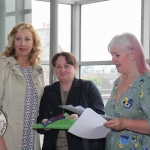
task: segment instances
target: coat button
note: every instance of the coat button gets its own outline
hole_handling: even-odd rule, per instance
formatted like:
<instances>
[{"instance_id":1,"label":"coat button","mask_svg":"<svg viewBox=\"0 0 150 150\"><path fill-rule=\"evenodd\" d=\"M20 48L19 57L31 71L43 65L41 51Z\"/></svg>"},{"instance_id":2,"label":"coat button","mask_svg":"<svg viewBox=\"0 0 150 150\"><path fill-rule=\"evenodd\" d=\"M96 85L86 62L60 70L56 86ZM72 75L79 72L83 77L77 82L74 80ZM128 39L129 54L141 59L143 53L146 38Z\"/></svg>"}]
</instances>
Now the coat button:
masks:
<instances>
[{"instance_id":1,"label":"coat button","mask_svg":"<svg viewBox=\"0 0 150 150\"><path fill-rule=\"evenodd\" d=\"M52 110L51 112L50 110L49 114L53 114Z\"/></svg>"}]
</instances>

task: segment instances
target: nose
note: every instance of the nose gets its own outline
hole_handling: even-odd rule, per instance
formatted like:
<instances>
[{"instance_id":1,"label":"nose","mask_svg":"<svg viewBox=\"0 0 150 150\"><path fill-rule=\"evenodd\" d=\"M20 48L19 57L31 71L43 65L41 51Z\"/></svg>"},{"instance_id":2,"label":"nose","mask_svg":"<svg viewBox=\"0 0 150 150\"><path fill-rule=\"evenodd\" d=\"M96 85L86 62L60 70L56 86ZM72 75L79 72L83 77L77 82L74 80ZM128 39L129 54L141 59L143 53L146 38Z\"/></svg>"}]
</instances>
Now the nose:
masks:
<instances>
[{"instance_id":1,"label":"nose","mask_svg":"<svg viewBox=\"0 0 150 150\"><path fill-rule=\"evenodd\" d=\"M114 56L112 56L112 61L114 64L116 60Z\"/></svg>"},{"instance_id":2,"label":"nose","mask_svg":"<svg viewBox=\"0 0 150 150\"><path fill-rule=\"evenodd\" d=\"M64 72L65 71L65 67L62 66L61 68L61 72Z\"/></svg>"},{"instance_id":3,"label":"nose","mask_svg":"<svg viewBox=\"0 0 150 150\"><path fill-rule=\"evenodd\" d=\"M22 45L25 45L25 41L23 40L22 39L20 44Z\"/></svg>"}]
</instances>

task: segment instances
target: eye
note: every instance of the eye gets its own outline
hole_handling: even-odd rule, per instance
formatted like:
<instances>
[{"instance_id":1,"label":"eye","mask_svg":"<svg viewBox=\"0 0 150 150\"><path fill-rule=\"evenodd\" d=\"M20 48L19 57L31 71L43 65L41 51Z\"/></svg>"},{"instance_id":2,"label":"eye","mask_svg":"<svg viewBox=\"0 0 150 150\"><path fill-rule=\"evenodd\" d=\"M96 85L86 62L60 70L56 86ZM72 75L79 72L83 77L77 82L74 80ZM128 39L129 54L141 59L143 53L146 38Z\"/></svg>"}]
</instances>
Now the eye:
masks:
<instances>
[{"instance_id":1,"label":"eye","mask_svg":"<svg viewBox=\"0 0 150 150\"><path fill-rule=\"evenodd\" d=\"M28 38L24 39L27 41L30 41L30 39Z\"/></svg>"},{"instance_id":2,"label":"eye","mask_svg":"<svg viewBox=\"0 0 150 150\"><path fill-rule=\"evenodd\" d=\"M55 66L55 68L59 69L61 67L59 66Z\"/></svg>"},{"instance_id":3,"label":"eye","mask_svg":"<svg viewBox=\"0 0 150 150\"><path fill-rule=\"evenodd\" d=\"M65 68L69 68L69 65L65 65Z\"/></svg>"},{"instance_id":4,"label":"eye","mask_svg":"<svg viewBox=\"0 0 150 150\"><path fill-rule=\"evenodd\" d=\"M116 54L116 57L119 57L121 55Z\"/></svg>"},{"instance_id":5,"label":"eye","mask_svg":"<svg viewBox=\"0 0 150 150\"><path fill-rule=\"evenodd\" d=\"M18 41L21 39L18 37L15 39Z\"/></svg>"}]
</instances>

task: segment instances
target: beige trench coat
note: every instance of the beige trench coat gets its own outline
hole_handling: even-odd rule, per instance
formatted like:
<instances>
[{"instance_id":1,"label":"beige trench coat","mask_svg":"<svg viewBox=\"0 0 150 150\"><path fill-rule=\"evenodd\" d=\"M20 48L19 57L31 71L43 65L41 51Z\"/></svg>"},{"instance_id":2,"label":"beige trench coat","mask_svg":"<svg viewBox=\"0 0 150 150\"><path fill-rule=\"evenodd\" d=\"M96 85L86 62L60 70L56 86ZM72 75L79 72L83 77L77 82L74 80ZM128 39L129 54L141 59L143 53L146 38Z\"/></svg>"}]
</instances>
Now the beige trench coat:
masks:
<instances>
[{"instance_id":1,"label":"beige trench coat","mask_svg":"<svg viewBox=\"0 0 150 150\"><path fill-rule=\"evenodd\" d=\"M23 76L20 71L16 66L17 62L13 57L4 57L0 56L0 109L2 109L6 116L7 117L8 125L4 138L7 148L7 150L21 150L22 148L22 139L23 127L24 111L24 107L26 88L26 82ZM44 88L43 71L40 65L36 65L35 67L34 65L33 76L33 81L38 92L38 101L40 102L41 97L43 93ZM35 130L35 135L34 150L40 150L40 146L39 135Z\"/></svg>"}]
</instances>

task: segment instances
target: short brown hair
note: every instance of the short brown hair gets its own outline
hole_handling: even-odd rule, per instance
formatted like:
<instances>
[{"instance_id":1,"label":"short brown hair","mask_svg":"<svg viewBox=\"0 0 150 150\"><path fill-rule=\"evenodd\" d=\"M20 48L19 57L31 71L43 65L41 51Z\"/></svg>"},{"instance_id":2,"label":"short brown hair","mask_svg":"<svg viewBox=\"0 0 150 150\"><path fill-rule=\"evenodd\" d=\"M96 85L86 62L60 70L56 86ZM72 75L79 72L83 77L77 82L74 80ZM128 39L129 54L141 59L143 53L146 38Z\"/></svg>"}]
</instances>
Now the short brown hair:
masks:
<instances>
[{"instance_id":1,"label":"short brown hair","mask_svg":"<svg viewBox=\"0 0 150 150\"><path fill-rule=\"evenodd\" d=\"M55 64L57 59L58 59L59 56L64 56L67 63L71 65L76 66L76 59L74 55L72 53L68 52L59 52L55 54L53 55L55 56L53 56L51 61L53 68L57 65Z\"/></svg>"},{"instance_id":2,"label":"short brown hair","mask_svg":"<svg viewBox=\"0 0 150 150\"><path fill-rule=\"evenodd\" d=\"M29 57L30 65L34 65L40 63L40 58L39 56L41 52L41 44L40 39L37 32L32 25L28 23L23 22L19 24L14 27L13 28L9 34L8 35L8 42L4 49L3 53L2 54L2 55L7 57L12 56L16 59L17 59L17 57L15 53L15 50L13 48L14 43L14 39L17 33L21 31L22 30L27 29L32 33L33 41L34 41L33 45L33 49L32 49Z\"/></svg>"}]
</instances>

